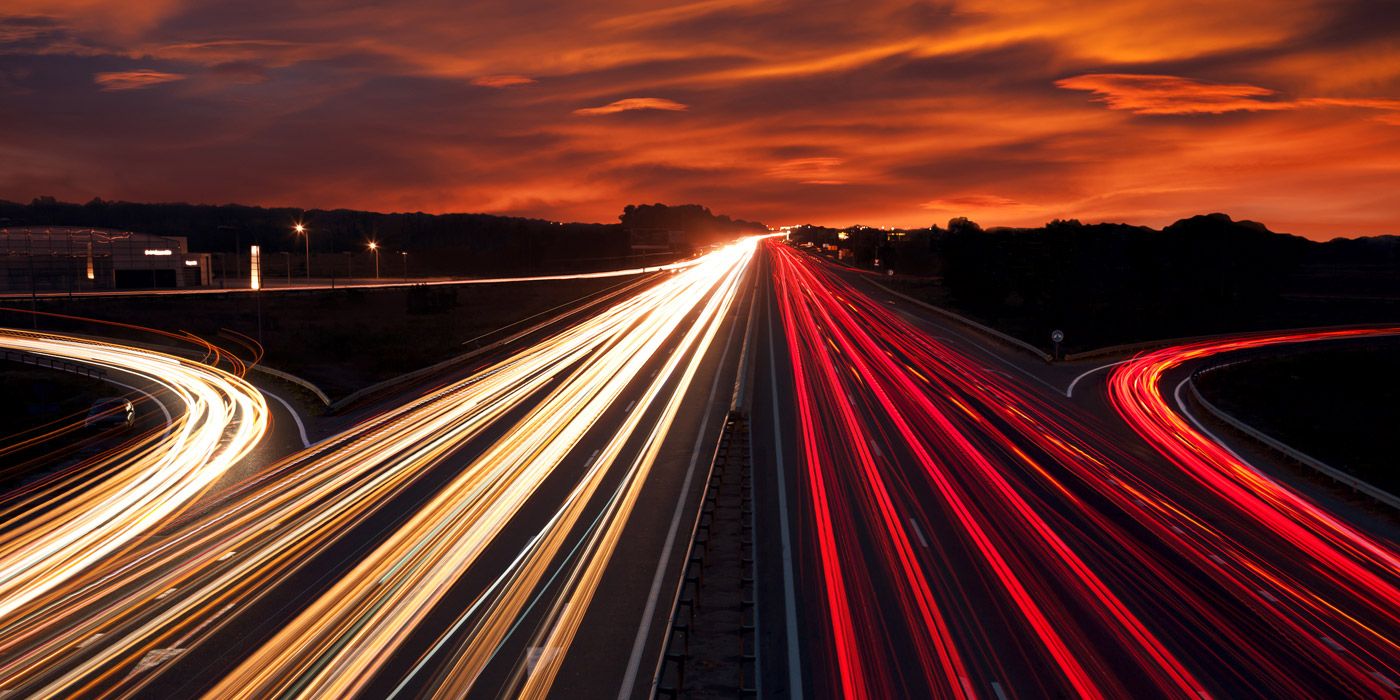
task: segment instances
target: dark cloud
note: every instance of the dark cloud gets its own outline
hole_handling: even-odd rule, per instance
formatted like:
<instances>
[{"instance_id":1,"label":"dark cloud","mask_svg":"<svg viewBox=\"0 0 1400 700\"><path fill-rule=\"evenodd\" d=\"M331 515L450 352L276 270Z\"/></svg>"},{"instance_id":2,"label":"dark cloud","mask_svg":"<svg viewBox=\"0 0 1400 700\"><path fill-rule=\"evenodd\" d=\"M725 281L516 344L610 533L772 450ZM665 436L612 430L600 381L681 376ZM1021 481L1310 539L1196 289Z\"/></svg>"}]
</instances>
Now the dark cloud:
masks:
<instances>
[{"instance_id":1,"label":"dark cloud","mask_svg":"<svg viewBox=\"0 0 1400 700\"><path fill-rule=\"evenodd\" d=\"M779 222L926 224L961 209L989 224L1034 224L1057 216L1108 217L1160 224L1204 208L1223 210L1316 236L1393 231L1400 216L1400 108L1400 13L1391 2L1283 0L1188 4L1126 0L1069 7L1051 0L871 0L683 0L561 4L553 0L330 2L149 0L141 3L11 0L0 13L1 197L129 198L434 211L489 211L609 222L631 201L699 202L733 215Z\"/></svg>"}]
</instances>

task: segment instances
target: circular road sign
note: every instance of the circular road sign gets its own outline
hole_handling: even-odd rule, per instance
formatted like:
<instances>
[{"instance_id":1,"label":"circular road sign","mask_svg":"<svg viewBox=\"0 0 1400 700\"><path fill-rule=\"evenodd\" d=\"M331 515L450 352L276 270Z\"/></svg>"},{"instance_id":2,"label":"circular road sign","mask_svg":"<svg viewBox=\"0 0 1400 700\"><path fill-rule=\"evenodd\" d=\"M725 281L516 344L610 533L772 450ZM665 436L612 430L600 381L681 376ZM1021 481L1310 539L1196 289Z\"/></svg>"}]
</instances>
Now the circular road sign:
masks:
<instances>
[{"instance_id":1,"label":"circular road sign","mask_svg":"<svg viewBox=\"0 0 1400 700\"><path fill-rule=\"evenodd\" d=\"M1051 332L1050 337L1052 342L1059 343L1063 341L1064 337L1064 333L1060 330L1056 329Z\"/></svg>"}]
</instances>

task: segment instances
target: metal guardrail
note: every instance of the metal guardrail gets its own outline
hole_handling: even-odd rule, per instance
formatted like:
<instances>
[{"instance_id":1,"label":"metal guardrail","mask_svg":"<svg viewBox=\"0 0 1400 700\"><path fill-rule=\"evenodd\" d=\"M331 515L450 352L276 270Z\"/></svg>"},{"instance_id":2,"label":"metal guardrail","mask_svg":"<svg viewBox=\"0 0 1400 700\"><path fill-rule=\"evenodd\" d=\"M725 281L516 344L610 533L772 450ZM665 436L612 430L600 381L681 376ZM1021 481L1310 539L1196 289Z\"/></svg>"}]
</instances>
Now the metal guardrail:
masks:
<instances>
[{"instance_id":1,"label":"metal guardrail","mask_svg":"<svg viewBox=\"0 0 1400 700\"><path fill-rule=\"evenodd\" d=\"M750 697L756 695L757 667L755 585L754 577L752 480L747 422L741 413L733 411L727 417L706 478L703 502L693 525L685 556L685 565L673 599L660 659L653 680L651 698L680 698L686 695L687 666L694 655L691 645L698 615L713 611L705 609L701 601L709 559L716 545L713 530L738 528L739 536L737 543L724 538L719 547L737 546L739 583L738 623L729 629L706 629L705 635L720 636L735 635L736 653L724 656L738 659L737 686L723 689L727 697ZM701 670L713 673L718 664L711 664ZM727 627L712 620L708 627Z\"/></svg>"},{"instance_id":2,"label":"metal guardrail","mask_svg":"<svg viewBox=\"0 0 1400 700\"><path fill-rule=\"evenodd\" d=\"M1200 393L1194 380L1202 372L1198 370L1187 384L1191 396L1199 405L1216 418L1254 439L1298 462L1389 507L1400 510L1400 498L1369 483L1301 452L1267 435L1215 406Z\"/></svg>"},{"instance_id":3,"label":"metal guardrail","mask_svg":"<svg viewBox=\"0 0 1400 700\"><path fill-rule=\"evenodd\" d=\"M317 386L308 380L261 364L251 365L251 369L302 387L314 395L323 405L330 406L332 402L328 396Z\"/></svg>"},{"instance_id":4,"label":"metal guardrail","mask_svg":"<svg viewBox=\"0 0 1400 700\"><path fill-rule=\"evenodd\" d=\"M11 350L3 350L3 360L66 372L95 379L102 380L107 377L107 371L102 368L97 368L49 356Z\"/></svg>"}]
</instances>

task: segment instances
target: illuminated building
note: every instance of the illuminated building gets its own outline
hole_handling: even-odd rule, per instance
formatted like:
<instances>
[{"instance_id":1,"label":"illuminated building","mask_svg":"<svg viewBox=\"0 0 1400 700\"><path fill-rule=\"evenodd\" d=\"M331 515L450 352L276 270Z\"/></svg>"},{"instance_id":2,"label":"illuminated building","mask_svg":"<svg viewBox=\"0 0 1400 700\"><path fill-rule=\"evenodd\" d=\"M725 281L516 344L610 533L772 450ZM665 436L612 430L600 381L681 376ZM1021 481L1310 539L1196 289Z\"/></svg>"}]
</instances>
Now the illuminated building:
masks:
<instances>
[{"instance_id":1,"label":"illuminated building","mask_svg":"<svg viewBox=\"0 0 1400 700\"><path fill-rule=\"evenodd\" d=\"M208 285L211 273L210 255L206 253L189 253L186 238L82 227L34 226L0 228L0 291L78 291L96 289L180 288Z\"/></svg>"}]
</instances>

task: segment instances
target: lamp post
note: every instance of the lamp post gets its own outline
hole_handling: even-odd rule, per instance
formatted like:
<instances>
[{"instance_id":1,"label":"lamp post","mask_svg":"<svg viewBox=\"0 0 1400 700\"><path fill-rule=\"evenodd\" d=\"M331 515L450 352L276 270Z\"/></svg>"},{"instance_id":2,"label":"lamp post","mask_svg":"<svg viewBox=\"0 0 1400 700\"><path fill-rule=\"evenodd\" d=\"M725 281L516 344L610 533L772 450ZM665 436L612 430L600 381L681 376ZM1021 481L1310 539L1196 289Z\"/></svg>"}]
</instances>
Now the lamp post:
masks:
<instances>
[{"instance_id":1,"label":"lamp post","mask_svg":"<svg viewBox=\"0 0 1400 700\"><path fill-rule=\"evenodd\" d=\"M403 280L406 284L407 280L407 257L408 253L405 251L401 251L402 264L403 272Z\"/></svg>"},{"instance_id":2,"label":"lamp post","mask_svg":"<svg viewBox=\"0 0 1400 700\"><path fill-rule=\"evenodd\" d=\"M379 250L378 244L374 241L370 241L368 244L368 249L373 253L375 262L375 278L377 281L380 277Z\"/></svg>"},{"instance_id":3,"label":"lamp post","mask_svg":"<svg viewBox=\"0 0 1400 700\"><path fill-rule=\"evenodd\" d=\"M305 276L309 283L311 276L311 264L309 248L309 233L306 227L301 223L296 223L293 228L295 233L304 237L305 241L306 259L306 265Z\"/></svg>"},{"instance_id":4,"label":"lamp post","mask_svg":"<svg viewBox=\"0 0 1400 700\"><path fill-rule=\"evenodd\" d=\"M257 316L257 339L260 346L262 343L262 322L260 292L262 285L261 249L259 245L251 245L250 250L250 287L254 293Z\"/></svg>"}]
</instances>

